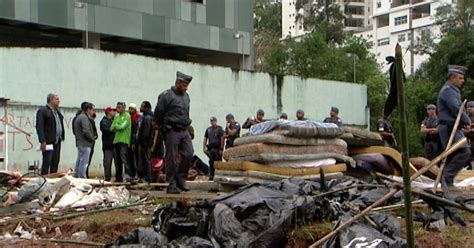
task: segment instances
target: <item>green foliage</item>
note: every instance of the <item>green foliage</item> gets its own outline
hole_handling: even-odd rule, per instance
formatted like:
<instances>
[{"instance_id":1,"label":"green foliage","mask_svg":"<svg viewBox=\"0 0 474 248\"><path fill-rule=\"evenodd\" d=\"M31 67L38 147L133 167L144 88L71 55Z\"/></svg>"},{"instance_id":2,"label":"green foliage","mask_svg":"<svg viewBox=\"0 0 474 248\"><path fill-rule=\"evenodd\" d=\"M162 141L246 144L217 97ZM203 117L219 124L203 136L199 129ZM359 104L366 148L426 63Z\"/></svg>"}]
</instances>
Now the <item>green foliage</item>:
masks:
<instances>
[{"instance_id":1,"label":"green foliage","mask_svg":"<svg viewBox=\"0 0 474 248\"><path fill-rule=\"evenodd\" d=\"M345 18L340 9L340 5L334 0L320 0L316 1L312 0L297 0L295 6L297 10L303 10L301 15L299 12L297 18L303 19L304 29L310 32L318 32L326 35L324 37L326 43L333 43L340 44L344 41L346 36L343 31Z\"/></svg>"},{"instance_id":2,"label":"green foliage","mask_svg":"<svg viewBox=\"0 0 474 248\"><path fill-rule=\"evenodd\" d=\"M265 71L273 73L284 73L279 69L281 66L279 61L284 60L284 54L281 54L282 50L282 44L280 44L279 39L281 36L281 2L274 3L270 0L255 0L255 24L254 28L255 30L254 35L255 66L258 71ZM271 61L266 62L267 60Z\"/></svg>"}]
</instances>

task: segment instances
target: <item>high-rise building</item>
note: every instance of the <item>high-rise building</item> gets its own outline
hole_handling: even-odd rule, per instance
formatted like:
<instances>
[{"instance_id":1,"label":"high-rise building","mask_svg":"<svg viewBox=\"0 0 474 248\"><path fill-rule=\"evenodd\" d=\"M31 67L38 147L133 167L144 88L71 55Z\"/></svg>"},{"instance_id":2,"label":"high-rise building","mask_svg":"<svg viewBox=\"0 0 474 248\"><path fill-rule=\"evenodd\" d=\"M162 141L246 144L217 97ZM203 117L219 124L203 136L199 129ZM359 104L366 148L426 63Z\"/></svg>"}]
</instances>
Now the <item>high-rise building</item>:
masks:
<instances>
[{"instance_id":1,"label":"high-rise building","mask_svg":"<svg viewBox=\"0 0 474 248\"><path fill-rule=\"evenodd\" d=\"M373 45L372 50L377 56L378 63L385 65L385 69L389 69L385 62L385 57L395 55L395 47L398 42L401 46L403 51L403 58L404 70L406 74L412 74L428 57L428 55L420 55L412 53L410 48L412 43L423 36L430 37L436 42L439 34L439 28L435 26L435 16L438 8L446 4L451 4L456 1L446 0L394 0L390 1L382 0L374 0L373 7L373 25L372 29L358 34L370 41Z\"/></svg>"},{"instance_id":2,"label":"high-rise building","mask_svg":"<svg viewBox=\"0 0 474 248\"><path fill-rule=\"evenodd\" d=\"M372 24L371 18L372 4L372 0L332 0L332 4L336 4L340 6L341 11L346 17L344 30L347 31L359 32L368 29ZM289 37L297 39L305 35L308 31L304 29L303 20L297 16L303 16L306 14L304 8L296 9L296 0L282 0L282 39ZM314 0L315 2L319 0Z\"/></svg>"}]
</instances>

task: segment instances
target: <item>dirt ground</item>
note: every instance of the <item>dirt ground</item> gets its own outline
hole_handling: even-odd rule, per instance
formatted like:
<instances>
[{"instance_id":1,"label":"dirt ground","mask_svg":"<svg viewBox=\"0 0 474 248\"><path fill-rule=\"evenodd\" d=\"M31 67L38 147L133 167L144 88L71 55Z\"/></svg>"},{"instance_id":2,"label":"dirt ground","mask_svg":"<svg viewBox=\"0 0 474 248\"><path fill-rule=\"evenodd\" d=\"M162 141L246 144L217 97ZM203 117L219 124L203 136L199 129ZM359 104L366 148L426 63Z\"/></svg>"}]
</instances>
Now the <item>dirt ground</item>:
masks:
<instances>
[{"instance_id":1,"label":"dirt ground","mask_svg":"<svg viewBox=\"0 0 474 248\"><path fill-rule=\"evenodd\" d=\"M161 199L150 204L105 212L92 214L58 221L54 221L52 216L13 221L9 223L0 226L0 234L11 233L19 223L29 232L36 232L42 240L22 240L18 239L8 240L0 240L0 246L39 247L58 247L99 246L103 244L112 244L119 236L124 235L133 230L139 227L151 227L151 220L153 213L157 206L176 200L177 199L164 201ZM449 223L446 229L442 232L424 230L420 223L415 223L415 235L417 244L421 247L432 247L436 248L447 247L474 247L474 215L466 212L461 212L461 214L468 223L468 227L463 228L453 223ZM289 231L288 236L289 244L285 247L307 247L316 241L331 230L333 223L306 223ZM84 230L88 235L86 243L82 244L78 243L63 243L71 239L71 234ZM404 218L399 218L402 228L402 232L404 232ZM49 239L55 239L59 241L53 242ZM396 214L401 211L393 212Z\"/></svg>"}]
</instances>

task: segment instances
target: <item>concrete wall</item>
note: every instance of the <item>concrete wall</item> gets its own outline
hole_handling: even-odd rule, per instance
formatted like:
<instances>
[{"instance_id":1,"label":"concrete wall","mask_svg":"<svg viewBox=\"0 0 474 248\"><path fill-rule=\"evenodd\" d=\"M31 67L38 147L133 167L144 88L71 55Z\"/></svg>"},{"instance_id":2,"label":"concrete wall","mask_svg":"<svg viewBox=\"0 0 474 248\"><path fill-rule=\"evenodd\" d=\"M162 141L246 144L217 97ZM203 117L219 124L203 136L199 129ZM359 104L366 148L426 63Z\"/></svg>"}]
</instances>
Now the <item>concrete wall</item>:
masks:
<instances>
[{"instance_id":1,"label":"concrete wall","mask_svg":"<svg viewBox=\"0 0 474 248\"><path fill-rule=\"evenodd\" d=\"M95 103L98 109L102 109L107 106L114 106L117 101L133 102L139 104L144 100L149 100L155 106L158 94L174 84L176 69L194 76L188 91L191 98L191 116L196 133L194 144L196 152L201 158L205 158L202 152L202 140L205 130L209 124L209 116L216 115L220 125L225 125L225 114L232 112L240 123L255 113L256 109L261 108L265 110L265 118L272 119L277 118L278 113L284 111L293 119L297 108L305 109L307 117L320 121L329 114L329 108L334 105L339 107L342 120L345 124L366 125L367 86L323 80L288 77L277 78L268 74L232 70L228 68L207 66L168 60L162 60L126 54L116 54L95 50L67 49L0 48L0 95L12 99L9 121L33 134L31 139L11 129L9 147L10 161L18 169L25 172L27 162L41 159L41 153L34 151L38 141L34 127L36 109L46 103L46 95L50 92L57 92L61 100L61 110L65 114L66 140L62 147L61 168L72 167L76 157L76 151L70 123L73 116L81 102L88 101ZM101 166L102 162L101 144L100 139L96 144L92 170L102 172ZM97 122L103 117L103 112L99 111Z\"/></svg>"}]
</instances>

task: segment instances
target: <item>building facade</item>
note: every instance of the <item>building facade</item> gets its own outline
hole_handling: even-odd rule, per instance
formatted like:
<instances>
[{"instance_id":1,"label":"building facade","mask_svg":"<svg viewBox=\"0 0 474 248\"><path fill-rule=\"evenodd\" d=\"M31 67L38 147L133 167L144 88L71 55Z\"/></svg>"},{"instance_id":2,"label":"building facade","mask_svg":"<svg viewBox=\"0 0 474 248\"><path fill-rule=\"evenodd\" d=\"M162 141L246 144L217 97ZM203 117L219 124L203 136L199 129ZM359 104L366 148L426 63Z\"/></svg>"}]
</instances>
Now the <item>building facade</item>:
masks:
<instances>
[{"instance_id":1,"label":"building facade","mask_svg":"<svg viewBox=\"0 0 474 248\"><path fill-rule=\"evenodd\" d=\"M0 46L63 47L83 47L99 49L115 52L136 54L199 63L245 69L252 69L253 43L253 0L85 0L0 0Z\"/></svg>"},{"instance_id":2,"label":"building facade","mask_svg":"<svg viewBox=\"0 0 474 248\"><path fill-rule=\"evenodd\" d=\"M372 29L358 34L367 39L373 45L372 52L377 55L377 59L380 64L384 65L384 69L389 69L385 62L385 57L395 55L395 47L398 42L401 45L403 54L404 72L408 75L413 73L430 56L426 55L420 55L412 53L410 48L412 43L423 36L434 37L435 43L439 34L439 28L434 25L437 8L446 4L452 4L456 1L446 0L394 0L390 1L378 0L374 0L373 7L373 22L374 24Z\"/></svg>"},{"instance_id":3,"label":"building facade","mask_svg":"<svg viewBox=\"0 0 474 248\"><path fill-rule=\"evenodd\" d=\"M372 26L371 15L373 6L372 4L372 0L333 0L333 4L339 5L341 12L346 16L344 31L360 32L365 30ZM304 29L303 21L302 18L298 18L298 15L303 16L305 11L301 8L296 10L296 4L297 0L282 0L282 40L289 37L298 39L305 35L308 31Z\"/></svg>"}]
</instances>

